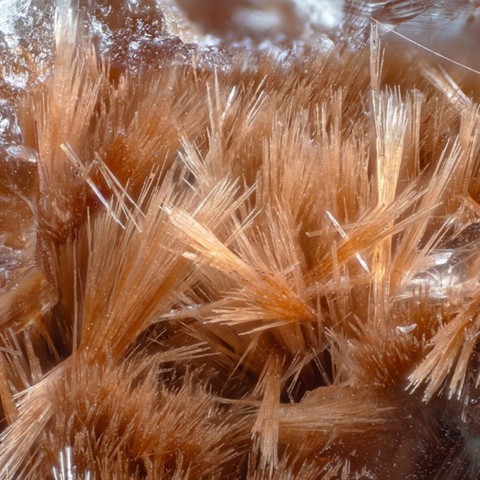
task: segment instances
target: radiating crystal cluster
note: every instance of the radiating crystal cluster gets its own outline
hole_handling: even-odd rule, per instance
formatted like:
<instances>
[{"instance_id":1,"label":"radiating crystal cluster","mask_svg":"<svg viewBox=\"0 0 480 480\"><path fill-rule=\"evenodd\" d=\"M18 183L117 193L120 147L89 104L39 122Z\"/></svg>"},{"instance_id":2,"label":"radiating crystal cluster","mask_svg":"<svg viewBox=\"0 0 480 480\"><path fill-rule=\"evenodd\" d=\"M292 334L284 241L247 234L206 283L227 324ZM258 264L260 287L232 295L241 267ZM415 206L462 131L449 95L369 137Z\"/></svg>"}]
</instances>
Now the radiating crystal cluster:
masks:
<instances>
[{"instance_id":1,"label":"radiating crystal cluster","mask_svg":"<svg viewBox=\"0 0 480 480\"><path fill-rule=\"evenodd\" d=\"M109 479L313 479L472 480L480 478L479 445L480 221L480 67L476 53L480 8L476 1L247 0L0 0L0 478Z\"/></svg>"}]
</instances>

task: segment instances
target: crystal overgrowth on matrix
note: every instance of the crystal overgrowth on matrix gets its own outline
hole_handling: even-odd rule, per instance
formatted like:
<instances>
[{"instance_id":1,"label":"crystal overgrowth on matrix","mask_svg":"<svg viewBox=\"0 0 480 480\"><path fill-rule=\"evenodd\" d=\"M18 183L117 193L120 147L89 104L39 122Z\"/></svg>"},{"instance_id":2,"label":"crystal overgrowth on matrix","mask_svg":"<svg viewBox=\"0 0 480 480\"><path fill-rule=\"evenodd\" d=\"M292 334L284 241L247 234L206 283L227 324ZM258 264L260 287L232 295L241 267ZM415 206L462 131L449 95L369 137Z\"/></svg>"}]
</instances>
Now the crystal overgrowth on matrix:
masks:
<instances>
[{"instance_id":1,"label":"crystal overgrowth on matrix","mask_svg":"<svg viewBox=\"0 0 480 480\"><path fill-rule=\"evenodd\" d=\"M479 398L478 334L480 330L480 222L479 67L475 54L479 16L477 2L390 1L208 0L70 1L0 0L1 97L0 102L0 375L1 419L0 478L105 479L477 479L480 475L478 456Z\"/></svg>"}]
</instances>

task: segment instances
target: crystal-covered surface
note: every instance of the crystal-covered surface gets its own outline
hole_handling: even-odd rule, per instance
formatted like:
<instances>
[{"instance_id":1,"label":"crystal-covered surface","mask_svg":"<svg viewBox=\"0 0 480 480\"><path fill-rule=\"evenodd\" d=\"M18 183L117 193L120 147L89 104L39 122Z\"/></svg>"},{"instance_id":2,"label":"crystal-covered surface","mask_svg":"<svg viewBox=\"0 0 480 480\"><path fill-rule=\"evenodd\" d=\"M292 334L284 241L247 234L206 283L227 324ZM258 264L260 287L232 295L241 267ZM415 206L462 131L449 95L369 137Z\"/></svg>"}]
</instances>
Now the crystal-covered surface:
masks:
<instances>
[{"instance_id":1,"label":"crystal-covered surface","mask_svg":"<svg viewBox=\"0 0 480 480\"><path fill-rule=\"evenodd\" d=\"M175 0L78 0L74 6L84 12L84 31L93 37L101 57L109 59L112 71L127 69L134 72L143 64L160 64L174 61L223 67L231 48L254 49L272 54L280 61L285 61L290 53L301 52L305 45L329 51L336 41L347 40L350 45L361 44L362 32L368 29L371 17L380 23L380 29L392 45L410 38L410 54L416 50L415 42L427 48L441 48L442 54L468 65L475 58L473 46L477 40L480 10L476 2L421 2L397 6L399 2L360 2L356 0L333 2L326 0L288 0L259 2L251 0L220 1ZM0 50L1 58L0 103L0 185L2 191L2 223L16 218L15 225L2 224L3 230L10 232L0 237L1 254L0 258L1 284L6 286L21 263L32 261L35 227L35 214L30 206L37 184L34 153L23 147L15 113L17 103L26 91L30 91L48 75L53 55L54 0L0 0ZM431 268L416 273L402 295L408 297L429 283L431 296L442 298L456 285L464 285L464 271L473 261L471 252L467 260L451 253L440 251ZM348 28L354 17L358 32L354 33ZM389 30L398 24L394 33Z\"/></svg>"},{"instance_id":2,"label":"crystal-covered surface","mask_svg":"<svg viewBox=\"0 0 480 480\"><path fill-rule=\"evenodd\" d=\"M78 8L86 12L84 28L94 39L101 56L109 59L113 75L126 69L134 73L143 65L161 65L168 62L192 62L214 68L223 67L232 49L254 49L272 54L280 61L285 61L290 53L301 52L305 46L329 51L336 41L348 40L352 49L361 44L362 34L370 25L370 15L388 29L400 23L397 32L432 49L427 32L440 24L453 26L448 35L440 36L437 45L445 46L444 52L453 58L460 50L464 56L455 56L466 64L473 58L463 46L475 44L477 15L473 2L465 3L456 13L438 4L433 12L431 2L420 2L421 6L396 17L395 11L381 10L378 2L344 2L285 0L276 2L204 0L147 0L111 1L79 0ZM0 0L0 47L2 68L0 110L0 233L0 266L0 290L8 295L14 308L22 292L36 299L39 312L47 311L56 301L43 274L35 267L36 229L36 215L33 199L37 193L36 154L22 144L15 114L16 105L26 91L32 91L48 74L53 54L54 1L30 0L16 1ZM476 288L470 283L477 278L479 265L477 247L479 234L478 223L474 223L440 244L425 261L425 267L414 273L398 298L400 302L426 292L432 301L440 303L447 299L461 299L466 290ZM399 336L405 337L417 330L416 322L394 327ZM355 34L348 30L348 21L361 5L364 12L355 19L360 30ZM388 32L386 39L401 41L395 33ZM392 2L380 2L388 7Z\"/></svg>"}]
</instances>

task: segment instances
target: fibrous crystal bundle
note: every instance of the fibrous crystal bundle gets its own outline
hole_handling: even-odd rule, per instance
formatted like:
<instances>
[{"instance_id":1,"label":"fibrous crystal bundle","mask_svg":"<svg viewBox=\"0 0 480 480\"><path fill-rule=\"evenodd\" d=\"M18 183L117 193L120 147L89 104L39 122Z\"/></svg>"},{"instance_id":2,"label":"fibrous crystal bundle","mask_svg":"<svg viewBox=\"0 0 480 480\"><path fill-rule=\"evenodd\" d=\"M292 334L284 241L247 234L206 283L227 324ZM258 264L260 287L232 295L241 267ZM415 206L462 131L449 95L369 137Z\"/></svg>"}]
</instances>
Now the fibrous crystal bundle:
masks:
<instances>
[{"instance_id":1,"label":"fibrous crystal bundle","mask_svg":"<svg viewBox=\"0 0 480 480\"><path fill-rule=\"evenodd\" d=\"M395 479L475 479L480 477L478 336L480 331L480 210L479 75L476 52L477 2L280 0L190 1L30 1L18 1L1 13L0 188L0 478L11 479Z\"/></svg>"}]
</instances>

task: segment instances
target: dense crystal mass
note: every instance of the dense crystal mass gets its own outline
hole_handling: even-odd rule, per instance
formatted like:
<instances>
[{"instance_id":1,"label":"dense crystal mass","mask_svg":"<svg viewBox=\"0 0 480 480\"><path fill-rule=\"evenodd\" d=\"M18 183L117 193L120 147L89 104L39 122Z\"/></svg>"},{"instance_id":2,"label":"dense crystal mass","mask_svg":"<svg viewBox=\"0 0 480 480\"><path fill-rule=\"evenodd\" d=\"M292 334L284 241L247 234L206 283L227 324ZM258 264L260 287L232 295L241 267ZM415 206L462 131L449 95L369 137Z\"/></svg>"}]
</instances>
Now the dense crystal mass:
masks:
<instances>
[{"instance_id":1,"label":"dense crystal mass","mask_svg":"<svg viewBox=\"0 0 480 480\"><path fill-rule=\"evenodd\" d=\"M285 479L474 480L480 477L479 356L480 306L480 144L478 31L480 6L476 1L255 0L0 0L0 478L107 479Z\"/></svg>"}]
</instances>

